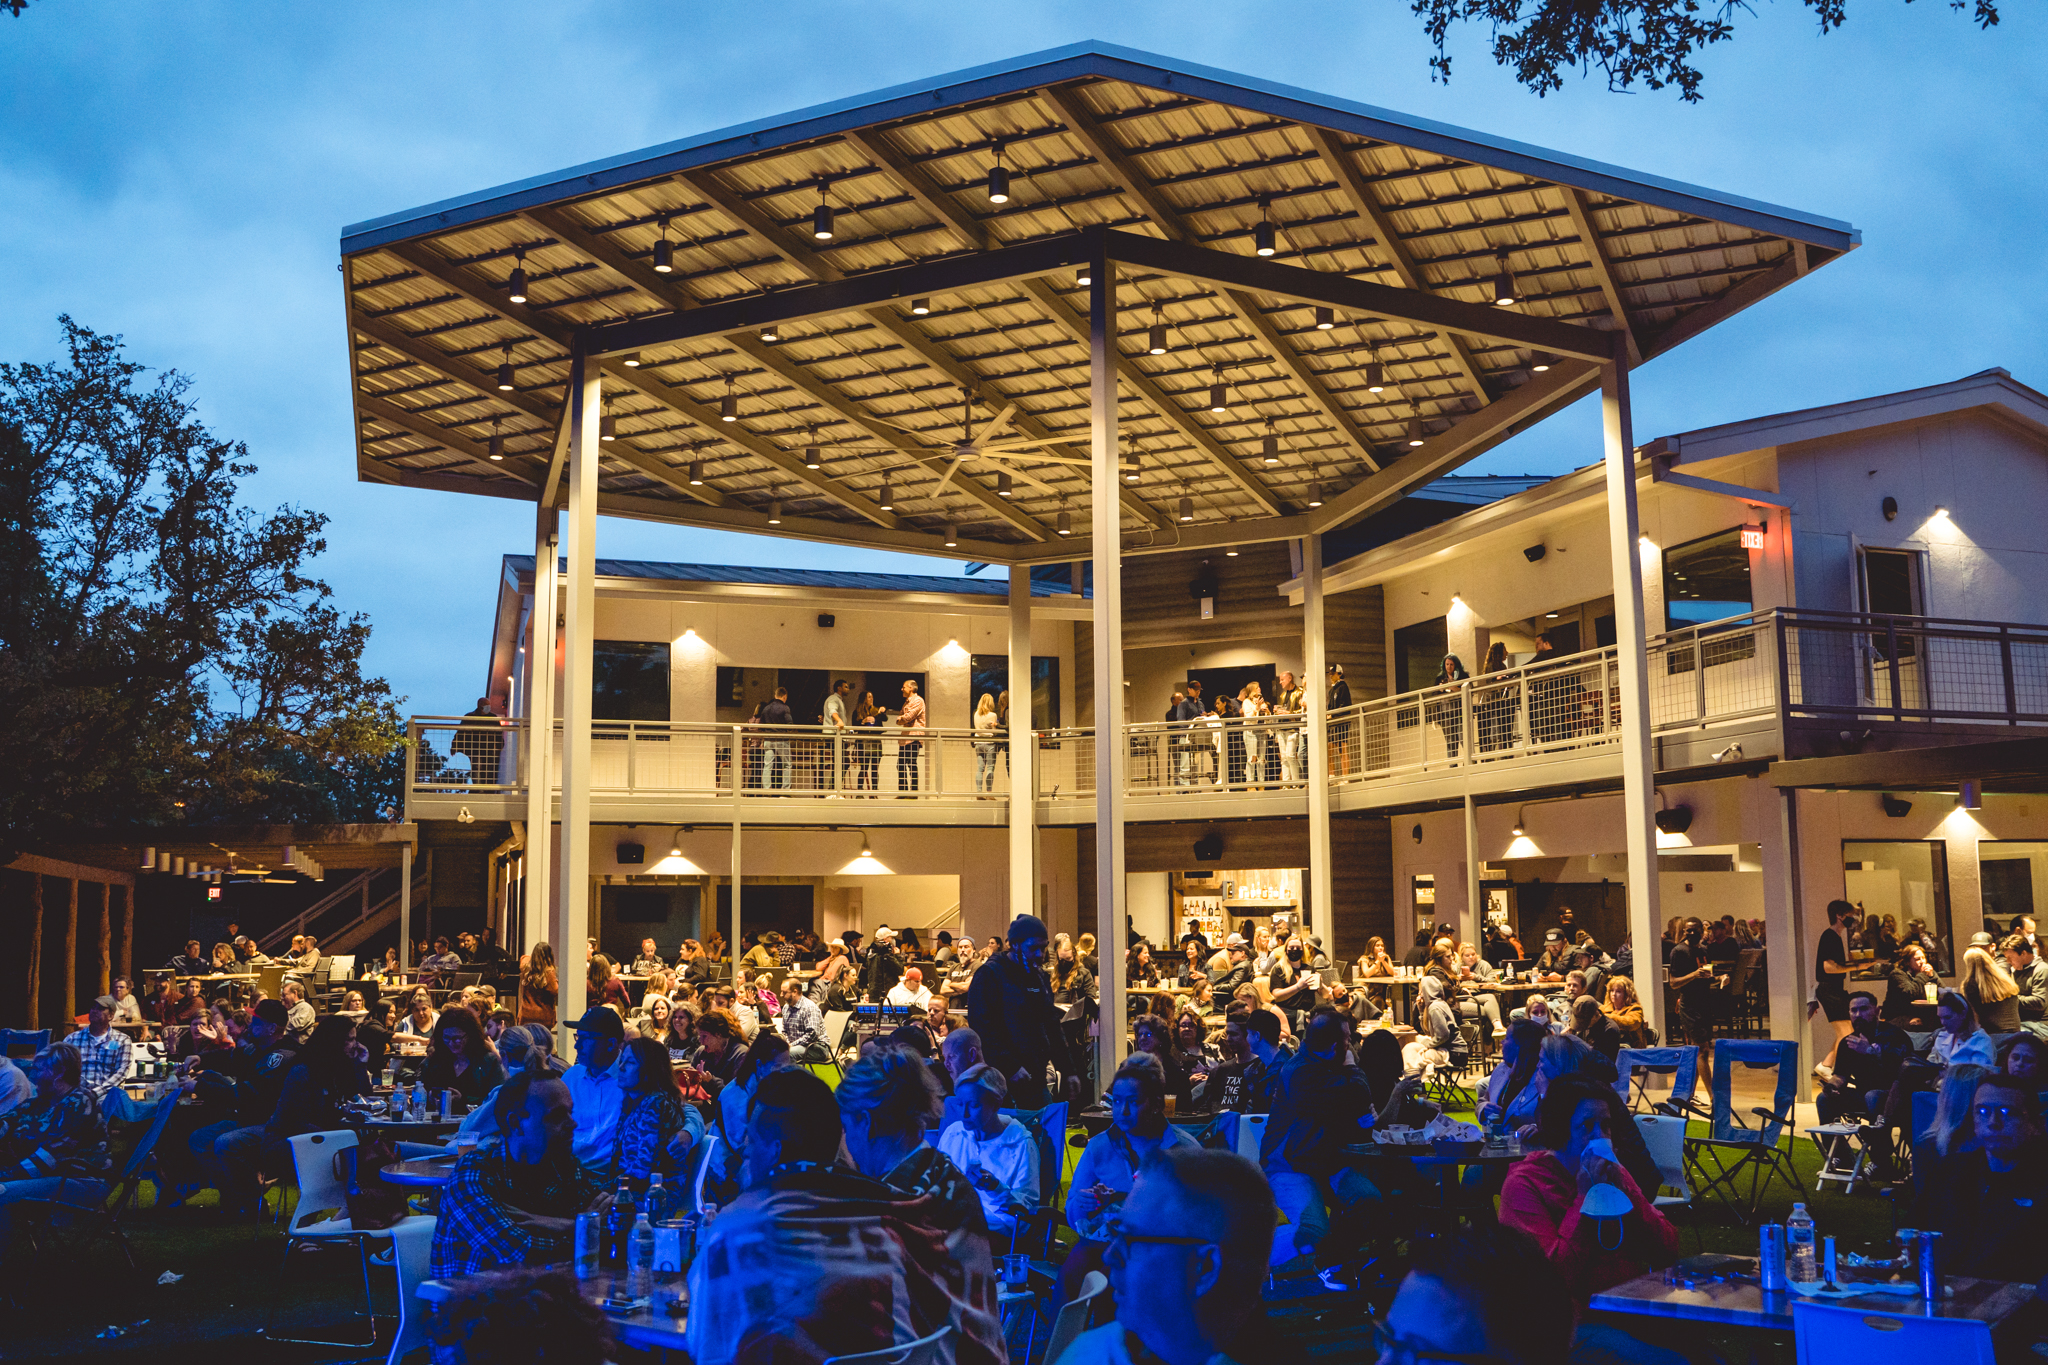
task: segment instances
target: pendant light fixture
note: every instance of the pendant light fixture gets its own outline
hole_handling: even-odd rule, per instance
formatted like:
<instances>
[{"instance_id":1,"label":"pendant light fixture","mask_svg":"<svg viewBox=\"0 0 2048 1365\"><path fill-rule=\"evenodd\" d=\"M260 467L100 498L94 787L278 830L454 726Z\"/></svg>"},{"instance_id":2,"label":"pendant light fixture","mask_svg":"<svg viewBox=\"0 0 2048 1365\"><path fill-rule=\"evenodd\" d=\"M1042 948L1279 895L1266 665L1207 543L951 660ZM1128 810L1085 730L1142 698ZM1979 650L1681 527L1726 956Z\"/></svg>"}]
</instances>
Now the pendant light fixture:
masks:
<instances>
[{"instance_id":1,"label":"pendant light fixture","mask_svg":"<svg viewBox=\"0 0 2048 1365\"><path fill-rule=\"evenodd\" d=\"M502 417L493 417L493 430L489 439L487 453L490 460L494 462L500 462L504 459L503 448L503 438L500 428Z\"/></svg>"},{"instance_id":2,"label":"pendant light fixture","mask_svg":"<svg viewBox=\"0 0 2048 1365\"><path fill-rule=\"evenodd\" d=\"M780 525L782 521L782 505L780 500L770 500L767 518L767 524L773 526Z\"/></svg>"},{"instance_id":3,"label":"pendant light fixture","mask_svg":"<svg viewBox=\"0 0 2048 1365\"><path fill-rule=\"evenodd\" d=\"M691 487L699 487L704 485L704 463L701 459L691 462L689 466L688 482Z\"/></svg>"},{"instance_id":4,"label":"pendant light fixture","mask_svg":"<svg viewBox=\"0 0 2048 1365\"><path fill-rule=\"evenodd\" d=\"M1088 287L1093 285L1092 267L1085 265L1077 269L1075 282L1078 287Z\"/></svg>"},{"instance_id":5,"label":"pendant light fixture","mask_svg":"<svg viewBox=\"0 0 2048 1365\"><path fill-rule=\"evenodd\" d=\"M1184 492L1179 498L1177 504L1177 519L1182 523L1191 523L1194 519L1194 507L1191 496Z\"/></svg>"},{"instance_id":6,"label":"pendant light fixture","mask_svg":"<svg viewBox=\"0 0 2048 1365\"><path fill-rule=\"evenodd\" d=\"M1254 230L1254 246L1255 254L1261 257L1270 257L1276 254L1276 232L1270 218L1270 196L1262 196L1259 201L1261 220Z\"/></svg>"},{"instance_id":7,"label":"pendant light fixture","mask_svg":"<svg viewBox=\"0 0 2048 1365\"><path fill-rule=\"evenodd\" d=\"M943 541L946 548L956 548L958 544L958 532L955 524L949 522L944 525Z\"/></svg>"},{"instance_id":8,"label":"pendant light fixture","mask_svg":"<svg viewBox=\"0 0 2048 1365\"><path fill-rule=\"evenodd\" d=\"M514 367L511 362L513 347L508 344L503 349L503 357L496 373L496 386L501 391L509 392L515 389Z\"/></svg>"},{"instance_id":9,"label":"pendant light fixture","mask_svg":"<svg viewBox=\"0 0 2048 1365\"><path fill-rule=\"evenodd\" d=\"M599 423L599 439L603 442L611 442L617 439L617 424L615 416L611 413L609 400L607 400Z\"/></svg>"},{"instance_id":10,"label":"pendant light fixture","mask_svg":"<svg viewBox=\"0 0 2048 1365\"><path fill-rule=\"evenodd\" d=\"M1376 394L1382 393L1386 390L1385 367L1381 362L1373 361L1366 365L1366 386L1369 392Z\"/></svg>"},{"instance_id":11,"label":"pendant light fixture","mask_svg":"<svg viewBox=\"0 0 2048 1365\"><path fill-rule=\"evenodd\" d=\"M1272 419L1266 418L1266 428L1262 443L1262 460L1268 467L1278 465L1281 461L1279 443Z\"/></svg>"},{"instance_id":12,"label":"pendant light fixture","mask_svg":"<svg viewBox=\"0 0 2048 1365\"><path fill-rule=\"evenodd\" d=\"M886 512L893 511L895 507L891 485L886 477L879 491L877 502L879 509Z\"/></svg>"},{"instance_id":13,"label":"pendant light fixture","mask_svg":"<svg viewBox=\"0 0 2048 1365\"><path fill-rule=\"evenodd\" d=\"M1014 495L1011 475L1006 472L1002 472L997 474L997 482L996 491L998 496L1005 499L1011 499Z\"/></svg>"},{"instance_id":14,"label":"pendant light fixture","mask_svg":"<svg viewBox=\"0 0 2048 1365\"><path fill-rule=\"evenodd\" d=\"M830 181L821 177L818 182L819 202L814 211L812 223L812 236L819 241L831 241L834 236L834 212L827 199Z\"/></svg>"},{"instance_id":15,"label":"pendant light fixture","mask_svg":"<svg viewBox=\"0 0 2048 1365\"><path fill-rule=\"evenodd\" d=\"M1503 249L1496 254L1498 271L1494 278L1492 302L1497 307L1514 307L1519 301L1516 279L1509 265L1509 253Z\"/></svg>"},{"instance_id":16,"label":"pendant light fixture","mask_svg":"<svg viewBox=\"0 0 2048 1365\"><path fill-rule=\"evenodd\" d=\"M1555 363L1555 359L1550 353L1543 351L1534 351L1532 355L1530 366L1532 373L1544 373L1549 371Z\"/></svg>"},{"instance_id":17,"label":"pendant light fixture","mask_svg":"<svg viewBox=\"0 0 2048 1365\"><path fill-rule=\"evenodd\" d=\"M929 298L917 298L912 301L910 312L916 316L927 316L931 311Z\"/></svg>"},{"instance_id":18,"label":"pendant light fixture","mask_svg":"<svg viewBox=\"0 0 2048 1365\"><path fill-rule=\"evenodd\" d=\"M1333 307L1316 307L1315 312L1315 325L1317 330L1326 331L1333 330L1336 325Z\"/></svg>"},{"instance_id":19,"label":"pendant light fixture","mask_svg":"<svg viewBox=\"0 0 2048 1365\"><path fill-rule=\"evenodd\" d=\"M1323 505L1323 484L1319 478L1310 484L1307 502L1307 506L1311 508L1318 508Z\"/></svg>"},{"instance_id":20,"label":"pendant light fixture","mask_svg":"<svg viewBox=\"0 0 2048 1365\"><path fill-rule=\"evenodd\" d=\"M632 352L623 357L621 363L628 368L640 368L643 364L643 359L640 352Z\"/></svg>"},{"instance_id":21,"label":"pendant light fixture","mask_svg":"<svg viewBox=\"0 0 2048 1365\"><path fill-rule=\"evenodd\" d=\"M779 325L771 323L762 327L758 335L761 342L766 343L777 342L781 340Z\"/></svg>"},{"instance_id":22,"label":"pendant light fixture","mask_svg":"<svg viewBox=\"0 0 2048 1365\"><path fill-rule=\"evenodd\" d=\"M892 870L876 859L870 848L867 836L864 832L861 851L859 855L839 870L839 875L893 875Z\"/></svg>"},{"instance_id":23,"label":"pendant light fixture","mask_svg":"<svg viewBox=\"0 0 2048 1365\"><path fill-rule=\"evenodd\" d=\"M508 297L511 303L522 304L528 302L528 277L524 268L523 249L515 251L516 264L508 283Z\"/></svg>"},{"instance_id":24,"label":"pendant light fixture","mask_svg":"<svg viewBox=\"0 0 2048 1365\"><path fill-rule=\"evenodd\" d=\"M1214 379L1210 388L1209 409L1212 413L1224 413L1229 410L1227 386L1224 380L1224 371L1222 366L1217 366L1214 373Z\"/></svg>"},{"instance_id":25,"label":"pendant light fixture","mask_svg":"<svg viewBox=\"0 0 2048 1365\"><path fill-rule=\"evenodd\" d=\"M1226 548L1225 553L1225 557L1239 557L1239 551L1235 544Z\"/></svg>"},{"instance_id":26,"label":"pendant light fixture","mask_svg":"<svg viewBox=\"0 0 2048 1365\"><path fill-rule=\"evenodd\" d=\"M1002 139L998 139L993 142L995 163L989 173L987 183L987 194L990 203L998 205L1006 204L1010 198L1010 173L1001 163L1003 147Z\"/></svg>"},{"instance_id":27,"label":"pendant light fixture","mask_svg":"<svg viewBox=\"0 0 2048 1365\"><path fill-rule=\"evenodd\" d=\"M720 416L722 421L730 423L738 420L737 396L734 390L734 380L728 373L725 377L725 392L722 397L720 407Z\"/></svg>"},{"instance_id":28,"label":"pendant light fixture","mask_svg":"<svg viewBox=\"0 0 2048 1365\"><path fill-rule=\"evenodd\" d=\"M1152 355L1164 355L1167 351L1167 328L1163 321L1162 305L1155 302L1153 306L1153 321L1150 328L1148 347L1148 353Z\"/></svg>"},{"instance_id":29,"label":"pendant light fixture","mask_svg":"<svg viewBox=\"0 0 2048 1365\"><path fill-rule=\"evenodd\" d=\"M1410 418L1407 428L1407 443L1411 448L1422 446L1425 442L1422 420L1418 416Z\"/></svg>"},{"instance_id":30,"label":"pendant light fixture","mask_svg":"<svg viewBox=\"0 0 2048 1365\"><path fill-rule=\"evenodd\" d=\"M1057 513L1056 528L1057 535L1063 538L1070 537L1072 533L1071 516L1067 510L1063 509Z\"/></svg>"},{"instance_id":31,"label":"pendant light fixture","mask_svg":"<svg viewBox=\"0 0 2048 1365\"><path fill-rule=\"evenodd\" d=\"M814 424L810 431L810 443L804 448L804 465L809 470L817 470L821 468L822 460L822 453L821 448L817 443L817 428Z\"/></svg>"},{"instance_id":32,"label":"pendant light fixture","mask_svg":"<svg viewBox=\"0 0 2048 1365\"><path fill-rule=\"evenodd\" d=\"M673 258L673 244L667 240L666 235L669 222L668 214L658 216L660 238L654 248L652 259L652 269L658 273L671 273L674 267Z\"/></svg>"},{"instance_id":33,"label":"pendant light fixture","mask_svg":"<svg viewBox=\"0 0 2048 1365\"><path fill-rule=\"evenodd\" d=\"M1137 454L1131 454L1125 461L1123 467L1123 477L1125 483L1135 485L1142 481L1142 468L1140 458Z\"/></svg>"}]
</instances>

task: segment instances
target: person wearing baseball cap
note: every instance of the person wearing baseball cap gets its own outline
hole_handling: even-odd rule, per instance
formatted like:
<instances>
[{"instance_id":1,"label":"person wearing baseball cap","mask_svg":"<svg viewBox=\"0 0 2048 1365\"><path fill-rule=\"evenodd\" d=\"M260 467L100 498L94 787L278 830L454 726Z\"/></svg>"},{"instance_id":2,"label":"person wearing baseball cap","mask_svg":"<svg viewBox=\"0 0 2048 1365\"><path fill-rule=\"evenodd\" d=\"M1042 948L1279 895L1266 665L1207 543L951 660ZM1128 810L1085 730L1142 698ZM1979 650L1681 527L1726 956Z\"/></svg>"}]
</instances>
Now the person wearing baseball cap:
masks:
<instances>
[{"instance_id":1,"label":"person wearing baseball cap","mask_svg":"<svg viewBox=\"0 0 2048 1365\"><path fill-rule=\"evenodd\" d=\"M879 928L874 935L874 944L863 966L861 986L864 999L881 1002L902 978L904 964L896 948L897 932L885 925Z\"/></svg>"},{"instance_id":2,"label":"person wearing baseball cap","mask_svg":"<svg viewBox=\"0 0 2048 1365\"><path fill-rule=\"evenodd\" d=\"M100 995L87 1006L88 1027L74 1032L61 1040L79 1051L81 1062L81 1085L91 1092L96 1102L104 1102L108 1094L127 1077L133 1059L134 1043L127 1033L111 1028L111 1019L118 1003L111 995Z\"/></svg>"},{"instance_id":3,"label":"person wearing baseball cap","mask_svg":"<svg viewBox=\"0 0 2048 1365\"><path fill-rule=\"evenodd\" d=\"M609 1167L615 1147L623 1093L615 1070L625 1043L622 1017L609 1006L592 1006L574 1024L576 1061L563 1076L572 1096L575 1131L572 1147L577 1160L587 1168Z\"/></svg>"}]
</instances>

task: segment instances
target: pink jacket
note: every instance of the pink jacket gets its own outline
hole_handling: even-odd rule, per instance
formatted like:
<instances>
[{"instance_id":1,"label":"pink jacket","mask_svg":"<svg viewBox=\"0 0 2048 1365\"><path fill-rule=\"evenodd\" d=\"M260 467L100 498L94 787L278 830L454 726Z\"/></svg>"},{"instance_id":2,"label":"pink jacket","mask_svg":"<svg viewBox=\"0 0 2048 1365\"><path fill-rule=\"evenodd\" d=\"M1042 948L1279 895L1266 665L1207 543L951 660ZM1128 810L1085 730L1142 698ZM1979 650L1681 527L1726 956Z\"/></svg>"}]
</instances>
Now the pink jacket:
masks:
<instances>
[{"instance_id":1,"label":"pink jacket","mask_svg":"<svg viewBox=\"0 0 2048 1365\"><path fill-rule=\"evenodd\" d=\"M1634 1212L1621 1221L1622 1236L1616 1249L1608 1250L1601 1241L1615 1242L1615 1220L1582 1218L1575 1173L1567 1169L1555 1153L1541 1150L1510 1167L1500 1195L1500 1223L1533 1237L1543 1254L1561 1269L1579 1308L1583 1309L1591 1295L1633 1278L1654 1267L1670 1264L1677 1256L1679 1232L1642 1192L1625 1170L1617 1169L1616 1184L1634 1204Z\"/></svg>"}]
</instances>

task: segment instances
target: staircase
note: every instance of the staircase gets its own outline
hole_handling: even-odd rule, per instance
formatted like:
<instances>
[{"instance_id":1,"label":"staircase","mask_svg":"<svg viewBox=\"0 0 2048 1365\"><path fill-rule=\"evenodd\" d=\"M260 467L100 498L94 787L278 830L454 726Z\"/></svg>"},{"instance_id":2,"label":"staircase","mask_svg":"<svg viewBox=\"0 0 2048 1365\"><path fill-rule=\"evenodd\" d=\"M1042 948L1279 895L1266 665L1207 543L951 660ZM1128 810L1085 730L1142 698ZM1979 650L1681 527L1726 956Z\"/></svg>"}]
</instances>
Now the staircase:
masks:
<instances>
[{"instance_id":1,"label":"staircase","mask_svg":"<svg viewBox=\"0 0 2048 1365\"><path fill-rule=\"evenodd\" d=\"M268 955L287 945L292 937L310 933L315 937L323 954L346 953L398 919L401 898L398 887L402 875L394 868L375 868L362 871L260 940L259 945ZM415 878L412 890L416 907L422 904L430 881L423 869ZM375 891L380 877L389 889L379 898Z\"/></svg>"}]
</instances>

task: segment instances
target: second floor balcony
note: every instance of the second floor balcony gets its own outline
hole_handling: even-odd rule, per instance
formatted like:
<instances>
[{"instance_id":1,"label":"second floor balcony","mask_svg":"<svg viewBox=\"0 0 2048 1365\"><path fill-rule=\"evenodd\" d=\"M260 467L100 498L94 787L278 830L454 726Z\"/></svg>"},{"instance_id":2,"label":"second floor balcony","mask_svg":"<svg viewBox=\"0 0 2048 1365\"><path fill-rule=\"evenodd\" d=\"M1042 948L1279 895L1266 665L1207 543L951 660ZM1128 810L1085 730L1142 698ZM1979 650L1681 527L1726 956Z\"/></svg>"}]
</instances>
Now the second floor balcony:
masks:
<instances>
[{"instance_id":1,"label":"second floor balcony","mask_svg":"<svg viewBox=\"0 0 2048 1365\"><path fill-rule=\"evenodd\" d=\"M1127 818L1143 822L1304 814L1311 752L1324 745L1333 809L1355 811L1619 780L1621 742L1621 660L1612 646L1355 704L1332 712L1314 735L1304 713L1124 724ZM1659 773L1683 773L1864 748L1906 748L2032 732L2048 726L2048 627L1777 609L1654 636L1646 652L1653 757ZM999 825L1007 821L1015 767L1007 734L969 729L770 727L713 722L596 721L591 732L592 819L704 824L740 816L749 823ZM410 722L409 813L413 818L526 818L527 725L520 720L420 717ZM1082 726L1032 735L1038 822L1053 826L1095 820L1097 729ZM559 791L562 727L555 726L551 772Z\"/></svg>"}]
</instances>

